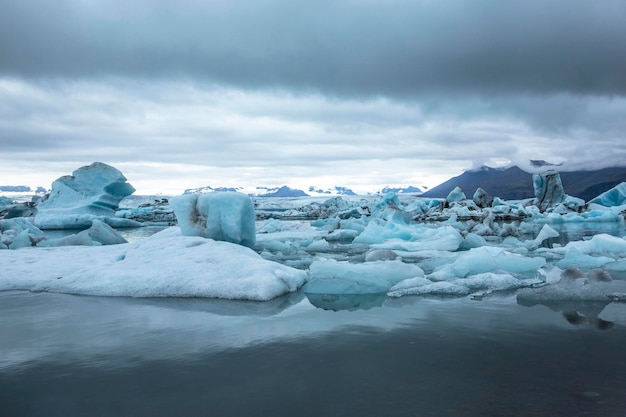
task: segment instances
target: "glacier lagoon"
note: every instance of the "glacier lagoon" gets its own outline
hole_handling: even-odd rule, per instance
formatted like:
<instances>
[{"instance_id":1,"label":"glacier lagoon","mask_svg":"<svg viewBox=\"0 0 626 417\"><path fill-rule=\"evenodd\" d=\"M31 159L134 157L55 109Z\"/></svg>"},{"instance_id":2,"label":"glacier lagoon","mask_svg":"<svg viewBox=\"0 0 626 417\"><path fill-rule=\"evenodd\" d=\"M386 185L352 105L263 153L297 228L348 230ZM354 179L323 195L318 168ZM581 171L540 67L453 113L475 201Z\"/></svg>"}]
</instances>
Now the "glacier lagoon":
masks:
<instances>
[{"instance_id":1,"label":"glacier lagoon","mask_svg":"<svg viewBox=\"0 0 626 417\"><path fill-rule=\"evenodd\" d=\"M301 291L263 302L231 301L212 299L141 299L7 291L0 293L2 343L0 347L0 412L7 416L146 416L199 415L240 416L244 415L303 416L335 415L348 416L473 416L536 415L559 416L622 416L626 401L626 364L622 355L626 336L626 305L613 303L594 303L523 306L510 294L498 294L478 300L419 297L388 298L374 308L333 311L315 308Z\"/></svg>"},{"instance_id":2,"label":"glacier lagoon","mask_svg":"<svg viewBox=\"0 0 626 417\"><path fill-rule=\"evenodd\" d=\"M312 272L305 286L262 302L193 298L152 298L100 297L59 294L54 291L90 294L99 278L99 265L110 278L116 272L96 258L89 274L73 276L78 287L70 287L56 276L53 287L38 284L20 292L6 287L1 293L0 402L6 415L147 415L198 414L225 415L470 415L623 415L626 368L621 360L626 326L623 221L546 222L542 221L491 223L506 236L467 234L467 222L452 216L444 221L416 224L397 217L397 211L389 211L384 221L366 222L355 218L315 221L268 218L257 222L256 250L262 259ZM152 226L120 230L134 247L156 238L182 254L171 228ZM95 250L108 250L117 261L129 252L122 244L104 248L38 248L10 251L36 267L35 250L51 254L70 252L79 258ZM271 210L282 213L295 210L293 218L304 217L293 200L274 200ZM20 275L14 280L21 286L28 280ZM153 271L146 256L145 275ZM339 278L328 287L329 274ZM611 282L597 270L609 271ZM473 231L485 226L476 222ZM152 248L163 246L155 239Z\"/></svg>"}]
</instances>

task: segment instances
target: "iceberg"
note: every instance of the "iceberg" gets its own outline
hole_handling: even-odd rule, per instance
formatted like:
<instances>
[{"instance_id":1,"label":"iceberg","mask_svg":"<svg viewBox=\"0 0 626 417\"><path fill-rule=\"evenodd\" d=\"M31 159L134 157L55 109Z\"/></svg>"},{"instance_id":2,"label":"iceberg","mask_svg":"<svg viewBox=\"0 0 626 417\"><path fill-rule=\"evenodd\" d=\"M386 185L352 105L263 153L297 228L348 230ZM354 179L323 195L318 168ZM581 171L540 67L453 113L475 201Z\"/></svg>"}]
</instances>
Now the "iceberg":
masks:
<instances>
[{"instance_id":1,"label":"iceberg","mask_svg":"<svg viewBox=\"0 0 626 417\"><path fill-rule=\"evenodd\" d=\"M607 191L592 199L589 203L597 204L606 207L614 207L626 205L626 182L622 182L613 188Z\"/></svg>"},{"instance_id":2,"label":"iceberg","mask_svg":"<svg viewBox=\"0 0 626 417\"><path fill-rule=\"evenodd\" d=\"M394 284L411 277L423 276L424 272L416 265L403 263L399 260L389 261L375 261L356 264L331 260L319 260L312 263L310 267L310 280L304 287L304 293L321 294L369 294L386 293Z\"/></svg>"},{"instance_id":3,"label":"iceberg","mask_svg":"<svg viewBox=\"0 0 626 417\"><path fill-rule=\"evenodd\" d=\"M283 294L294 292L304 284L307 278L307 272L265 260L250 248L226 242L220 242L202 237L182 236L179 227L172 227L143 240L120 245L35 248L12 251L0 251L0 268L2 275L0 290L17 290L40 291L102 296L153 297L202 297L265 301Z\"/></svg>"},{"instance_id":4,"label":"iceberg","mask_svg":"<svg viewBox=\"0 0 626 417\"><path fill-rule=\"evenodd\" d=\"M171 198L169 202L175 214L183 235L188 236L198 236L238 244L249 247L254 247L256 242L255 222L256 218L254 208L249 196L236 192L214 192L206 194L189 194Z\"/></svg>"},{"instance_id":5,"label":"iceberg","mask_svg":"<svg viewBox=\"0 0 626 417\"><path fill-rule=\"evenodd\" d=\"M542 213L550 208L554 207L563 202L566 197L559 173L553 170L549 170L542 174L533 174L532 178L535 197L534 203Z\"/></svg>"},{"instance_id":6,"label":"iceberg","mask_svg":"<svg viewBox=\"0 0 626 417\"><path fill-rule=\"evenodd\" d=\"M461 188L457 186L450 192L446 198L446 201L449 203L458 202L464 200L466 200L466 196L463 192Z\"/></svg>"},{"instance_id":7,"label":"iceberg","mask_svg":"<svg viewBox=\"0 0 626 417\"><path fill-rule=\"evenodd\" d=\"M113 217L116 226L135 226L140 225L138 222L115 220L115 211L123 198L133 193L135 189L130 185L120 171L113 167L100 162L95 162L88 166L84 166L74 171L72 175L60 177L52 183L51 193L38 204L34 224L41 229L85 229L90 227L93 219L105 220Z\"/></svg>"},{"instance_id":8,"label":"iceberg","mask_svg":"<svg viewBox=\"0 0 626 417\"><path fill-rule=\"evenodd\" d=\"M478 207L483 208L491 207L493 203L494 199L483 189L479 187L475 192L473 195L473 201Z\"/></svg>"}]
</instances>

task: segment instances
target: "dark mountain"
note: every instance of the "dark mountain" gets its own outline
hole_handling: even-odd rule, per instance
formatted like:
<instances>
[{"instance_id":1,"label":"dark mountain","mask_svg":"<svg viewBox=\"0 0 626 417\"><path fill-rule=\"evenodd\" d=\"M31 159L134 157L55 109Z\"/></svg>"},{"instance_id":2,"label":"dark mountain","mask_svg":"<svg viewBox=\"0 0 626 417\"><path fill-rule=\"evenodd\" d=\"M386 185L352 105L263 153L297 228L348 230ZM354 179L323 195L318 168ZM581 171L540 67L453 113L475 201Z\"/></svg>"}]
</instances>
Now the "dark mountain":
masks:
<instances>
[{"instance_id":1,"label":"dark mountain","mask_svg":"<svg viewBox=\"0 0 626 417\"><path fill-rule=\"evenodd\" d=\"M437 186L422 194L423 197L444 198L458 185L464 192L468 198L471 198L477 188L481 187L492 196L497 196L504 199L521 199L534 197L531 174L522 170L516 166L507 169L497 168L492 168L484 166L479 169L468 171Z\"/></svg>"},{"instance_id":2,"label":"dark mountain","mask_svg":"<svg viewBox=\"0 0 626 417\"><path fill-rule=\"evenodd\" d=\"M309 196L304 191L297 189L293 189L287 186L283 186L274 192L263 194L258 195L258 197L298 197Z\"/></svg>"},{"instance_id":3,"label":"dark mountain","mask_svg":"<svg viewBox=\"0 0 626 417\"><path fill-rule=\"evenodd\" d=\"M532 184L532 174L522 170L517 166L506 169L483 167L477 170L468 171L441 184L424 193L422 197L445 198L456 186L460 187L470 199L478 187L482 188L492 196L496 196L509 200L531 198L535 196ZM581 198L587 201L608 190L620 183L626 181L626 167L615 167L589 171L559 172L565 191L569 195Z\"/></svg>"},{"instance_id":4,"label":"dark mountain","mask_svg":"<svg viewBox=\"0 0 626 417\"><path fill-rule=\"evenodd\" d=\"M566 193L570 195L578 197L588 201L602 193L614 187L622 182L626 182L626 167L614 167L591 171L560 172L561 179Z\"/></svg>"}]
</instances>

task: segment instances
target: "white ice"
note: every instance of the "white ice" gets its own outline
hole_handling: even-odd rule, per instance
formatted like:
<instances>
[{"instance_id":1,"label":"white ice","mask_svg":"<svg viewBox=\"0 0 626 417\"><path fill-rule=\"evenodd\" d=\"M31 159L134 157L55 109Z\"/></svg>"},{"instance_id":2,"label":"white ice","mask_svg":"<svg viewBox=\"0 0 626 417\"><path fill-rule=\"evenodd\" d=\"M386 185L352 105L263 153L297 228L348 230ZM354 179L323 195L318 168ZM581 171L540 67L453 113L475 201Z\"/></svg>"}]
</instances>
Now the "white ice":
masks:
<instances>
[{"instance_id":1,"label":"white ice","mask_svg":"<svg viewBox=\"0 0 626 417\"><path fill-rule=\"evenodd\" d=\"M307 272L265 260L252 250L243 246L199 237L182 236L179 228L173 227L140 241L125 244L95 247L32 248L15 251L0 251L0 261L2 276L0 280L0 290L18 290L41 291L104 296L157 297L209 297L231 299L268 300L283 294L295 291L306 282Z\"/></svg>"},{"instance_id":2,"label":"white ice","mask_svg":"<svg viewBox=\"0 0 626 417\"><path fill-rule=\"evenodd\" d=\"M428 277L433 280L441 281L467 277L469 276L487 272L501 272L514 273L528 275L545 265L546 261L543 257L529 257L514 253L509 252L501 248L485 246L471 249L458 255L451 264L442 265L434 270Z\"/></svg>"},{"instance_id":3,"label":"white ice","mask_svg":"<svg viewBox=\"0 0 626 417\"><path fill-rule=\"evenodd\" d=\"M392 297L399 297L409 295L427 295L450 296L463 296L480 291L487 292L517 289L538 282L537 280L529 280L519 279L509 274L503 273L483 273L470 276L466 278L434 282L426 278L415 278L405 280L392 287L387 294Z\"/></svg>"}]
</instances>

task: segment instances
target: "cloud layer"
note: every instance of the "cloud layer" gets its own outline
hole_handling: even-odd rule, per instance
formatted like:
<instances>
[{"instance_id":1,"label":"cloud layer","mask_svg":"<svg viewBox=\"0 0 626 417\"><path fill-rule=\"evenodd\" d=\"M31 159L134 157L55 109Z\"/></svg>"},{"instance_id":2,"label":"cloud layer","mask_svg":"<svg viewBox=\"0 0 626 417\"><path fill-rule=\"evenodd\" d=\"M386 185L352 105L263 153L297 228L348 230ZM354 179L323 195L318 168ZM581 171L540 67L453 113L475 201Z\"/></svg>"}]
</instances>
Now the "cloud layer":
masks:
<instances>
[{"instance_id":1,"label":"cloud layer","mask_svg":"<svg viewBox=\"0 0 626 417\"><path fill-rule=\"evenodd\" d=\"M318 90L325 94L412 96L424 93L529 93L622 94L626 93L626 54L623 49L626 36L626 4L621 0L590 2L586 0L513 0L505 2L495 0L385 1L294 1L274 0L259 2L182 0L178 2L148 0L95 2L79 0L44 1L34 0L2 0L0 19L0 72L31 76L89 77L112 74L139 78L181 76L251 88L274 87Z\"/></svg>"},{"instance_id":2,"label":"cloud layer","mask_svg":"<svg viewBox=\"0 0 626 417\"><path fill-rule=\"evenodd\" d=\"M141 191L179 192L191 186L261 184L380 186L391 184L436 184L467 168L485 163L525 163L532 158L568 163L571 168L623 165L626 157L626 3L620 0L593 2L582 0L513 0L325 1L313 2L276 0L260 2L180 0L95 2L79 0L0 2L0 183L17 184L52 175L48 182L96 159L118 165Z\"/></svg>"}]
</instances>

